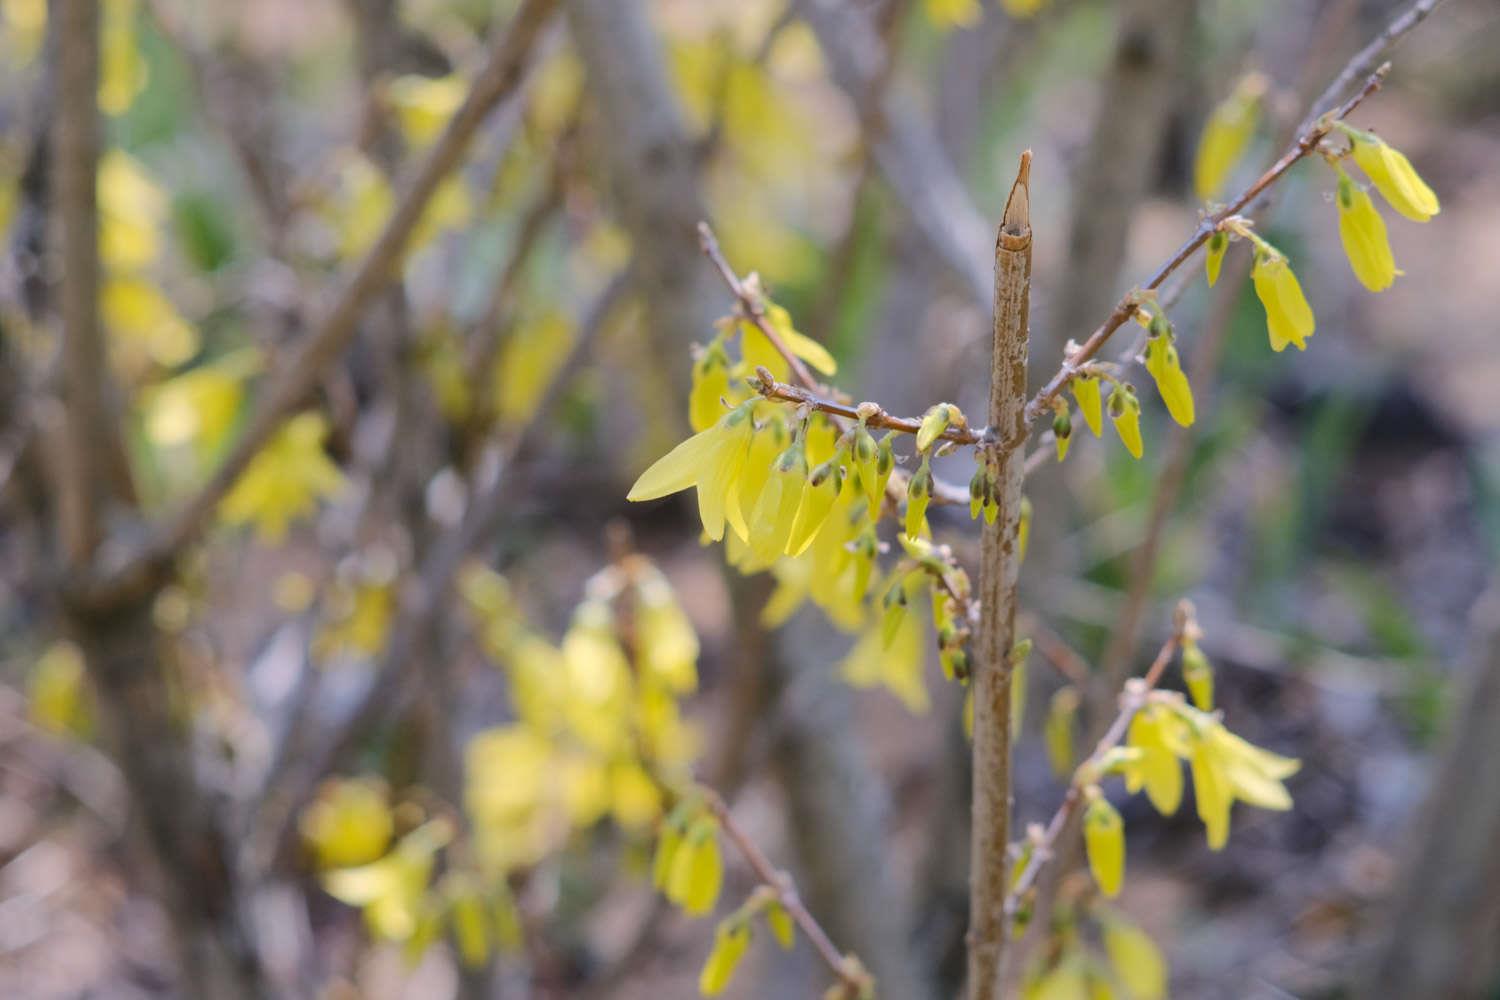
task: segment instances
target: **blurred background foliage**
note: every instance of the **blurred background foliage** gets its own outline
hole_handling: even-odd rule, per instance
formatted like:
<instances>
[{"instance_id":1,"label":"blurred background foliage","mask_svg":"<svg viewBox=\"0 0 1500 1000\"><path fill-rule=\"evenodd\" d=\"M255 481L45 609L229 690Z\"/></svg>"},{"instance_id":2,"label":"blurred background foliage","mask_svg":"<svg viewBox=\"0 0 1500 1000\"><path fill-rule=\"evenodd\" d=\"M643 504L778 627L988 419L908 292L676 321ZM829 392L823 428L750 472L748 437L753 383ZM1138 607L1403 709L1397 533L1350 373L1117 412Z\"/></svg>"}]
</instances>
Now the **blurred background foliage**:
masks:
<instances>
[{"instance_id":1,"label":"blurred background foliage","mask_svg":"<svg viewBox=\"0 0 1500 1000\"><path fill-rule=\"evenodd\" d=\"M982 414L989 333L989 241L1020 149L1033 149L1033 384L1194 227L1193 154L1208 113L1252 70L1269 78L1262 121L1229 186L1262 171L1324 83L1400 6L1383 0L880 0L564 2L527 75L427 210L396 282L365 316L356 344L220 507L220 525L154 605L179 716L203 781L224 803L277 996L689 996L713 927L661 907L647 878L661 769L710 779L892 996L951 995L962 933L966 755L956 736L960 697L927 651L928 712L832 679L852 640L809 611L772 636L757 623L769 582L723 576L684 496L628 509L623 496L643 466L685 435L690 351L729 302L698 255L691 222L708 217L738 272L755 271L796 323L837 357L843 388L909 415L942 398ZM1496 234L1500 232L1500 11L1489 1L1454 0L1400 48L1389 85L1356 116L1407 152L1442 198L1445 212L1424 227L1389 219L1401 279L1377 297L1352 282L1339 246L1330 176L1308 164L1283 183L1258 228L1294 260L1320 323L1306 353L1273 357L1252 295L1210 293L1197 272L1172 314L1189 371L1205 331L1223 326L1222 361L1198 381L1198 425L1180 446L1154 393L1144 393L1145 459L1080 434L1066 465L1046 465L1027 485L1037 513L1021 593L1027 615L1092 661L1149 658L1180 594L1196 601L1226 712L1247 739L1302 758L1291 813L1251 815L1223 855L1206 852L1194 824L1124 802L1133 870L1122 903L1163 945L1177 996L1343 996L1383 940L1402 853L1482 635L1469 625L1500 545ZM365 253L516 5L505 0L103 0L102 310L137 490L147 511L167 511L200 484L241 428L259 389ZM175 974L171 933L124 834L130 811L75 649L58 638L48 597L47 494L34 478L57 369L48 133L55 89L45 0L0 0L0 331L7 402L0 404L0 993L17 996L193 994ZM505 476L507 499L430 637L396 666L407 694L328 762L311 753L389 674L380 669L404 589L476 485ZM1044 821L1061 794L1036 737L1058 678L1036 665L1019 759L1017 818ZM1131 648L1111 653L1142 541L1175 447L1184 463ZM827 976L804 948L754 951L730 996L809 995ZM655 681L634 671L653 654L617 616L624 592L668 617ZM933 530L973 566L977 532L951 508L934 508ZM730 860L726 880L741 891L754 882ZM934 470L962 483L960 459Z\"/></svg>"}]
</instances>

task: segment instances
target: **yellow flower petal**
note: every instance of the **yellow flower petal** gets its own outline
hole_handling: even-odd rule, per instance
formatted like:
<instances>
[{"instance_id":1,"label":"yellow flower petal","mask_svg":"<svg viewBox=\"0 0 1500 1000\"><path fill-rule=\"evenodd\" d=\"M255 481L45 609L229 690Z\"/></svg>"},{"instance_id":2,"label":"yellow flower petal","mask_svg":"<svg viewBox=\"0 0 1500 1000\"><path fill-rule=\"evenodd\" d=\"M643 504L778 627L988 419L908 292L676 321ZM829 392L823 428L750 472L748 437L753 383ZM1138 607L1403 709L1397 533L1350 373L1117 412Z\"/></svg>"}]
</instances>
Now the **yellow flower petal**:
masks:
<instances>
[{"instance_id":1,"label":"yellow flower petal","mask_svg":"<svg viewBox=\"0 0 1500 1000\"><path fill-rule=\"evenodd\" d=\"M1083 832L1090 869L1102 893L1110 898L1119 893L1122 884L1125 861L1123 822L1118 812L1108 800L1095 790L1084 813Z\"/></svg>"},{"instance_id":2,"label":"yellow flower petal","mask_svg":"<svg viewBox=\"0 0 1500 1000\"><path fill-rule=\"evenodd\" d=\"M1146 368L1155 381L1159 392L1172 418L1181 426L1191 426L1195 419L1195 405L1190 385L1181 368L1179 356L1170 334L1163 334L1149 339L1146 350Z\"/></svg>"},{"instance_id":3,"label":"yellow flower petal","mask_svg":"<svg viewBox=\"0 0 1500 1000\"><path fill-rule=\"evenodd\" d=\"M1315 332L1315 318L1296 277L1284 256L1262 252L1258 252L1252 274L1254 287L1266 313L1270 342L1273 350L1279 352L1291 343L1301 350L1306 348L1305 340Z\"/></svg>"},{"instance_id":4,"label":"yellow flower petal","mask_svg":"<svg viewBox=\"0 0 1500 1000\"><path fill-rule=\"evenodd\" d=\"M1353 155L1356 162L1368 176L1382 195L1398 213L1413 221L1424 222L1440 212L1439 199L1417 173L1406 156L1373 134L1347 129L1353 142Z\"/></svg>"},{"instance_id":5,"label":"yellow flower petal","mask_svg":"<svg viewBox=\"0 0 1500 1000\"><path fill-rule=\"evenodd\" d=\"M1398 273L1384 223L1368 193L1354 184L1346 174L1340 174L1337 198L1340 239L1355 276L1369 290L1378 292L1390 287Z\"/></svg>"}]
</instances>

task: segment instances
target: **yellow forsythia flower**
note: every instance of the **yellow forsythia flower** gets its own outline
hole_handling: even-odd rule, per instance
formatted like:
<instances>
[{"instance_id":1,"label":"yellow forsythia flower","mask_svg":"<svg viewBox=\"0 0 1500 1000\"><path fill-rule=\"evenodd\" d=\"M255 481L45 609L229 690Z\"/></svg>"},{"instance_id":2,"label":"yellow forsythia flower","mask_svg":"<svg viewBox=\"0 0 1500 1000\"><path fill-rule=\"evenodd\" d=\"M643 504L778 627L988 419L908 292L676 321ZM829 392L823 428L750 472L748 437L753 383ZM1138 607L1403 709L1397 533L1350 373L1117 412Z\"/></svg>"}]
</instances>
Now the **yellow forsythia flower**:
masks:
<instances>
[{"instance_id":1,"label":"yellow forsythia flower","mask_svg":"<svg viewBox=\"0 0 1500 1000\"><path fill-rule=\"evenodd\" d=\"M1201 740L1193 746L1190 759L1198 815L1206 829L1208 845L1212 850L1221 850L1227 841L1233 794L1220 760Z\"/></svg>"},{"instance_id":2,"label":"yellow forsythia flower","mask_svg":"<svg viewBox=\"0 0 1500 1000\"><path fill-rule=\"evenodd\" d=\"M1102 404L1099 380L1096 376L1074 376L1071 385L1072 393L1091 432L1097 437L1102 436Z\"/></svg>"},{"instance_id":3,"label":"yellow forsythia flower","mask_svg":"<svg viewBox=\"0 0 1500 1000\"><path fill-rule=\"evenodd\" d=\"M1406 156L1375 135L1345 126L1343 130L1351 138L1354 160L1368 176L1382 195L1398 213L1413 221L1424 222L1440 212L1439 200L1433 191L1417 173Z\"/></svg>"},{"instance_id":4,"label":"yellow forsythia flower","mask_svg":"<svg viewBox=\"0 0 1500 1000\"><path fill-rule=\"evenodd\" d=\"M1071 772L1075 761L1074 740L1074 725L1080 702L1078 690L1070 685L1058 689L1052 697L1044 727L1044 738L1049 762L1055 775L1065 779Z\"/></svg>"},{"instance_id":5,"label":"yellow forsythia flower","mask_svg":"<svg viewBox=\"0 0 1500 1000\"><path fill-rule=\"evenodd\" d=\"M435 139L461 104L469 86L459 75L434 78L409 73L391 81L387 95L407 142L416 147L426 146Z\"/></svg>"},{"instance_id":6,"label":"yellow forsythia flower","mask_svg":"<svg viewBox=\"0 0 1500 1000\"><path fill-rule=\"evenodd\" d=\"M487 962L492 950L494 931L489 904L485 894L471 875L454 870L443 878L443 895L447 905L449 922L460 961L467 969L480 969Z\"/></svg>"},{"instance_id":7,"label":"yellow forsythia flower","mask_svg":"<svg viewBox=\"0 0 1500 1000\"><path fill-rule=\"evenodd\" d=\"M1154 379L1160 394L1172 418L1181 426L1191 426L1195 419L1195 406L1190 384L1180 365L1180 359L1170 330L1151 337L1147 342L1145 366Z\"/></svg>"},{"instance_id":8,"label":"yellow forsythia flower","mask_svg":"<svg viewBox=\"0 0 1500 1000\"><path fill-rule=\"evenodd\" d=\"M1168 971L1166 963L1154 942L1141 928L1117 916L1111 915L1103 924L1103 936L1105 948L1120 984L1124 986L1132 1000L1162 1000L1167 994Z\"/></svg>"},{"instance_id":9,"label":"yellow forsythia flower","mask_svg":"<svg viewBox=\"0 0 1500 1000\"><path fill-rule=\"evenodd\" d=\"M917 451L925 451L951 426L962 428L967 424L963 415L957 407L947 403L939 403L929 409L922 420L916 438Z\"/></svg>"},{"instance_id":10,"label":"yellow forsythia flower","mask_svg":"<svg viewBox=\"0 0 1500 1000\"><path fill-rule=\"evenodd\" d=\"M1378 292L1390 287L1398 273L1384 223L1368 193L1356 185L1348 175L1339 170L1337 197L1339 229L1342 244L1355 276L1369 290Z\"/></svg>"},{"instance_id":11,"label":"yellow forsythia flower","mask_svg":"<svg viewBox=\"0 0 1500 1000\"><path fill-rule=\"evenodd\" d=\"M1091 872L1102 893L1110 898L1116 896L1121 888L1125 862L1125 850L1123 822L1118 812L1097 788L1093 787L1088 791L1089 799L1083 819L1083 830L1087 855Z\"/></svg>"},{"instance_id":12,"label":"yellow forsythia flower","mask_svg":"<svg viewBox=\"0 0 1500 1000\"><path fill-rule=\"evenodd\" d=\"M832 376L838 371L836 361L822 345L796 330L787 311L776 303L766 303L765 315L769 325L787 349L823 375ZM744 361L753 368L760 365L768 368L776 379L784 381L789 375L789 367L785 359L773 346L757 325L743 321L740 325L742 337L741 345Z\"/></svg>"},{"instance_id":13,"label":"yellow forsythia flower","mask_svg":"<svg viewBox=\"0 0 1500 1000\"><path fill-rule=\"evenodd\" d=\"M1050 0L1000 0L1002 8L1013 17L1020 19L1026 19L1036 15Z\"/></svg>"},{"instance_id":14,"label":"yellow forsythia flower","mask_svg":"<svg viewBox=\"0 0 1500 1000\"><path fill-rule=\"evenodd\" d=\"M696 666L700 645L695 631L666 580L658 571L652 569L645 573L637 588L638 603L635 612L635 636L637 653L643 675L679 694L689 693L696 689L698 681Z\"/></svg>"},{"instance_id":15,"label":"yellow forsythia flower","mask_svg":"<svg viewBox=\"0 0 1500 1000\"><path fill-rule=\"evenodd\" d=\"M232 430L243 399L244 379L257 364L252 355L236 355L217 363L197 367L154 386L144 393L145 428L148 439L159 448L170 448L190 444L198 458L207 459L217 452Z\"/></svg>"},{"instance_id":16,"label":"yellow forsythia flower","mask_svg":"<svg viewBox=\"0 0 1500 1000\"><path fill-rule=\"evenodd\" d=\"M1185 642L1182 654L1182 674L1195 706L1205 712L1213 710L1214 698L1214 680L1212 668L1207 658L1195 642Z\"/></svg>"},{"instance_id":17,"label":"yellow forsythia flower","mask_svg":"<svg viewBox=\"0 0 1500 1000\"><path fill-rule=\"evenodd\" d=\"M768 565L787 550L809 472L800 438L777 458L770 477L762 489L747 523L749 528L748 542L753 559L760 565Z\"/></svg>"},{"instance_id":18,"label":"yellow forsythia flower","mask_svg":"<svg viewBox=\"0 0 1500 1000\"><path fill-rule=\"evenodd\" d=\"M794 557L801 556L812 544L826 523L843 486L843 478L837 456L814 470L804 486L786 548L786 554Z\"/></svg>"},{"instance_id":19,"label":"yellow forsythia flower","mask_svg":"<svg viewBox=\"0 0 1500 1000\"><path fill-rule=\"evenodd\" d=\"M1139 751L1139 755L1125 771L1127 789L1134 793L1144 786L1151 803L1164 816L1174 815L1180 804L1183 788L1182 771L1177 752L1186 747L1173 739L1172 731L1166 727L1181 724L1177 719L1159 708L1149 707L1136 713L1130 724L1127 736L1129 746Z\"/></svg>"},{"instance_id":20,"label":"yellow forsythia flower","mask_svg":"<svg viewBox=\"0 0 1500 1000\"><path fill-rule=\"evenodd\" d=\"M711 427L694 435L678 445L643 472L626 497L632 501L652 500L696 486L699 511L705 533L715 541L723 539L726 516L739 521L734 526L743 536L749 537L737 496L730 502L746 460L753 427L751 403L746 403L724 415Z\"/></svg>"},{"instance_id":21,"label":"yellow forsythia flower","mask_svg":"<svg viewBox=\"0 0 1500 1000\"><path fill-rule=\"evenodd\" d=\"M1215 285L1220 273L1223 261L1229 242L1229 238L1224 232L1217 230L1209 237L1205 254L1205 265L1207 281L1211 288Z\"/></svg>"},{"instance_id":22,"label":"yellow forsythia flower","mask_svg":"<svg viewBox=\"0 0 1500 1000\"><path fill-rule=\"evenodd\" d=\"M693 821L672 855L666 886L666 896L690 915L700 916L711 911L717 901L722 881L723 870L718 841L719 822L712 815L703 814Z\"/></svg>"},{"instance_id":23,"label":"yellow forsythia flower","mask_svg":"<svg viewBox=\"0 0 1500 1000\"><path fill-rule=\"evenodd\" d=\"M929 698L922 674L923 660L922 624L918 615L906 613L895 617L889 643L884 634L883 623L865 631L840 665L840 674L848 683L857 688L884 686L899 698L910 712L921 714L929 708Z\"/></svg>"},{"instance_id":24,"label":"yellow forsythia flower","mask_svg":"<svg viewBox=\"0 0 1500 1000\"><path fill-rule=\"evenodd\" d=\"M932 480L928 456L924 453L921 465L908 482L907 505L904 520L904 529L907 537L918 538L928 534L926 516L931 497Z\"/></svg>"},{"instance_id":25,"label":"yellow forsythia flower","mask_svg":"<svg viewBox=\"0 0 1500 1000\"><path fill-rule=\"evenodd\" d=\"M1260 73L1252 73L1243 78L1232 93L1213 110L1205 126L1197 151L1194 167L1195 192L1200 199L1208 200L1218 194L1250 142L1259 120L1260 100L1266 89L1266 80Z\"/></svg>"},{"instance_id":26,"label":"yellow forsythia flower","mask_svg":"<svg viewBox=\"0 0 1500 1000\"><path fill-rule=\"evenodd\" d=\"M944 29L961 26L971 26L980 20L982 13L978 0L924 0L924 11L929 19L937 26Z\"/></svg>"},{"instance_id":27,"label":"yellow forsythia flower","mask_svg":"<svg viewBox=\"0 0 1500 1000\"><path fill-rule=\"evenodd\" d=\"M727 988L735 970L746 952L750 943L751 934L748 923L743 918L731 917L717 926L713 946L699 977L699 992L706 997L718 996Z\"/></svg>"},{"instance_id":28,"label":"yellow forsythia flower","mask_svg":"<svg viewBox=\"0 0 1500 1000\"><path fill-rule=\"evenodd\" d=\"M328 893L346 904L361 907L368 928L375 937L392 941L407 941L419 932L425 895L437 852L451 838L451 828L442 820L433 820L410 832L385 857L365 865L328 871L323 877L323 886Z\"/></svg>"},{"instance_id":29,"label":"yellow forsythia flower","mask_svg":"<svg viewBox=\"0 0 1500 1000\"><path fill-rule=\"evenodd\" d=\"M100 213L99 239L102 261L112 270L136 270L154 261L160 252L160 234L168 203L167 195L148 175L139 162L121 149L109 149L101 157L96 186Z\"/></svg>"},{"instance_id":30,"label":"yellow forsythia flower","mask_svg":"<svg viewBox=\"0 0 1500 1000\"><path fill-rule=\"evenodd\" d=\"M694 365L689 405L689 419L693 432L700 432L712 426L724 413L723 401L730 392L729 360L720 341L715 340L705 349L703 354Z\"/></svg>"},{"instance_id":31,"label":"yellow forsythia flower","mask_svg":"<svg viewBox=\"0 0 1500 1000\"><path fill-rule=\"evenodd\" d=\"M791 916L779 899L773 899L765 906L764 917L775 939L783 950L790 950L795 944L795 926Z\"/></svg>"},{"instance_id":32,"label":"yellow forsythia flower","mask_svg":"<svg viewBox=\"0 0 1500 1000\"><path fill-rule=\"evenodd\" d=\"M100 73L98 99L100 109L109 115L119 115L126 111L145 87L149 77L149 65L143 56L137 41L135 29L136 0L104 0L100 42Z\"/></svg>"},{"instance_id":33,"label":"yellow forsythia flower","mask_svg":"<svg viewBox=\"0 0 1500 1000\"><path fill-rule=\"evenodd\" d=\"M385 853L393 833L394 822L384 782L372 777L331 781L325 784L316 798L300 815L298 826L304 840L312 850L319 868L347 868L372 862Z\"/></svg>"},{"instance_id":34,"label":"yellow forsythia flower","mask_svg":"<svg viewBox=\"0 0 1500 1000\"><path fill-rule=\"evenodd\" d=\"M309 412L294 417L278 432L249 465L221 504L220 516L231 525L254 523L262 540L277 541L284 536L291 521L312 511L320 500L337 492L343 486L343 475L323 450L322 443L327 431L326 422L320 414Z\"/></svg>"},{"instance_id":35,"label":"yellow forsythia flower","mask_svg":"<svg viewBox=\"0 0 1500 1000\"><path fill-rule=\"evenodd\" d=\"M85 675L85 664L82 654L72 642L56 641L40 656L31 671L28 684L29 716L39 726L55 734L69 734L83 739L93 731L92 710Z\"/></svg>"},{"instance_id":36,"label":"yellow forsythia flower","mask_svg":"<svg viewBox=\"0 0 1500 1000\"><path fill-rule=\"evenodd\" d=\"M1062 959L1053 967L1029 977L1023 986L1021 1000L1093 1000L1090 991L1090 978L1087 965L1076 952Z\"/></svg>"},{"instance_id":37,"label":"yellow forsythia flower","mask_svg":"<svg viewBox=\"0 0 1500 1000\"><path fill-rule=\"evenodd\" d=\"M1127 451L1137 460L1143 456L1143 444L1139 424L1140 404L1132 386L1117 386L1109 397L1108 408L1114 426Z\"/></svg>"},{"instance_id":38,"label":"yellow forsythia flower","mask_svg":"<svg viewBox=\"0 0 1500 1000\"><path fill-rule=\"evenodd\" d=\"M1315 332L1315 318L1296 277L1290 268L1284 255L1258 248L1252 274L1254 288L1266 313L1268 330L1272 349L1278 353L1291 343L1301 350L1306 348L1305 340Z\"/></svg>"}]
</instances>

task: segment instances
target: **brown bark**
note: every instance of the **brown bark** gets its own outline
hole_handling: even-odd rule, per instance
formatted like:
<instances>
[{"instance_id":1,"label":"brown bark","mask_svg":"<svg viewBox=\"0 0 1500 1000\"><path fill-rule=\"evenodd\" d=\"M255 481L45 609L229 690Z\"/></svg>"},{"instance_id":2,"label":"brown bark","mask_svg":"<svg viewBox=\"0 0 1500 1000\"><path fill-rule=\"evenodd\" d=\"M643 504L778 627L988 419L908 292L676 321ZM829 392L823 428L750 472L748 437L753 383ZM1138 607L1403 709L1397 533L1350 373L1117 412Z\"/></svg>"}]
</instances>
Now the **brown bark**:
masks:
<instances>
[{"instance_id":1,"label":"brown bark","mask_svg":"<svg viewBox=\"0 0 1500 1000\"><path fill-rule=\"evenodd\" d=\"M1009 884L1008 844L1011 789L1011 652L1015 634L1016 593L1020 564L1019 527L1024 471L1025 411L1032 239L1029 217L1030 151L1025 152L1005 211L995 248L994 320L988 428L995 439L992 469L999 485L999 516L982 533L979 585L981 620L976 642L972 683L974 702L970 913L968 975L970 1000L993 1000L999 996L998 972L1006 938L1005 901Z\"/></svg>"}]
</instances>

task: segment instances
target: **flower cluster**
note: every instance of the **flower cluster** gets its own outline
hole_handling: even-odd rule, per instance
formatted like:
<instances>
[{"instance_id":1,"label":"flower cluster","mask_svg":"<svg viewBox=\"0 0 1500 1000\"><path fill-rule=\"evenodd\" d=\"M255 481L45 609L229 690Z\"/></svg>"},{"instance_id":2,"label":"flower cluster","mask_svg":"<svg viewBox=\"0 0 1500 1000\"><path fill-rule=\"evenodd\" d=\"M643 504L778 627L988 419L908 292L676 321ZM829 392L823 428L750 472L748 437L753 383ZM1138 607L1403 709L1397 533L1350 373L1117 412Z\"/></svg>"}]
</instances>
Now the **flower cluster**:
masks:
<instances>
[{"instance_id":1,"label":"flower cluster","mask_svg":"<svg viewBox=\"0 0 1500 1000\"><path fill-rule=\"evenodd\" d=\"M956 433L967 433L967 421L958 407L945 403L932 407L914 429L918 467L906 477L900 539L910 548L907 560L883 573L878 558L886 548L877 531L881 518L897 508L895 430L877 438L871 426L880 409L869 404L854 409L858 416L843 423L830 414L763 397L762 370L774 381L790 375L789 354L825 375L836 372L835 360L815 342L796 330L784 308L766 301L762 315L776 342L757 323L735 318L721 323L718 336L701 350L694 366L688 417L696 432L646 469L628 493L631 501L647 501L693 488L705 538L725 541L730 562L745 573L770 570L779 582L764 614L768 625L779 624L810 599L840 628L861 634L843 665L843 675L856 686L885 686L916 712L929 704L922 676L924 624L919 616L903 614L907 605L929 587L942 662L951 676L966 676L967 615L946 585L969 587L947 552L920 547L931 534L926 515L935 490L929 461ZM881 614L872 615L872 595L881 595ZM941 564L946 578L931 569ZM992 488L989 516L994 517Z\"/></svg>"},{"instance_id":2,"label":"flower cluster","mask_svg":"<svg viewBox=\"0 0 1500 1000\"><path fill-rule=\"evenodd\" d=\"M657 882L691 913L709 912L717 899L720 876L716 821L695 816L685 823L680 807L662 819L696 756L698 737L682 718L679 700L696 689L698 639L663 575L643 557L628 555L594 576L560 644L552 643L528 625L505 579L478 566L465 570L459 586L483 649L507 674L516 720L479 732L466 746L463 825L451 806L417 798L394 804L384 783L368 777L331 782L301 816L301 833L329 894L362 910L371 935L401 944L414 956L446 932L464 964L481 967L495 950L519 944L520 924L509 880L562 850L571 839L610 818L628 837L643 845L661 823L663 845L673 844L674 865L658 862Z\"/></svg>"}]
</instances>

